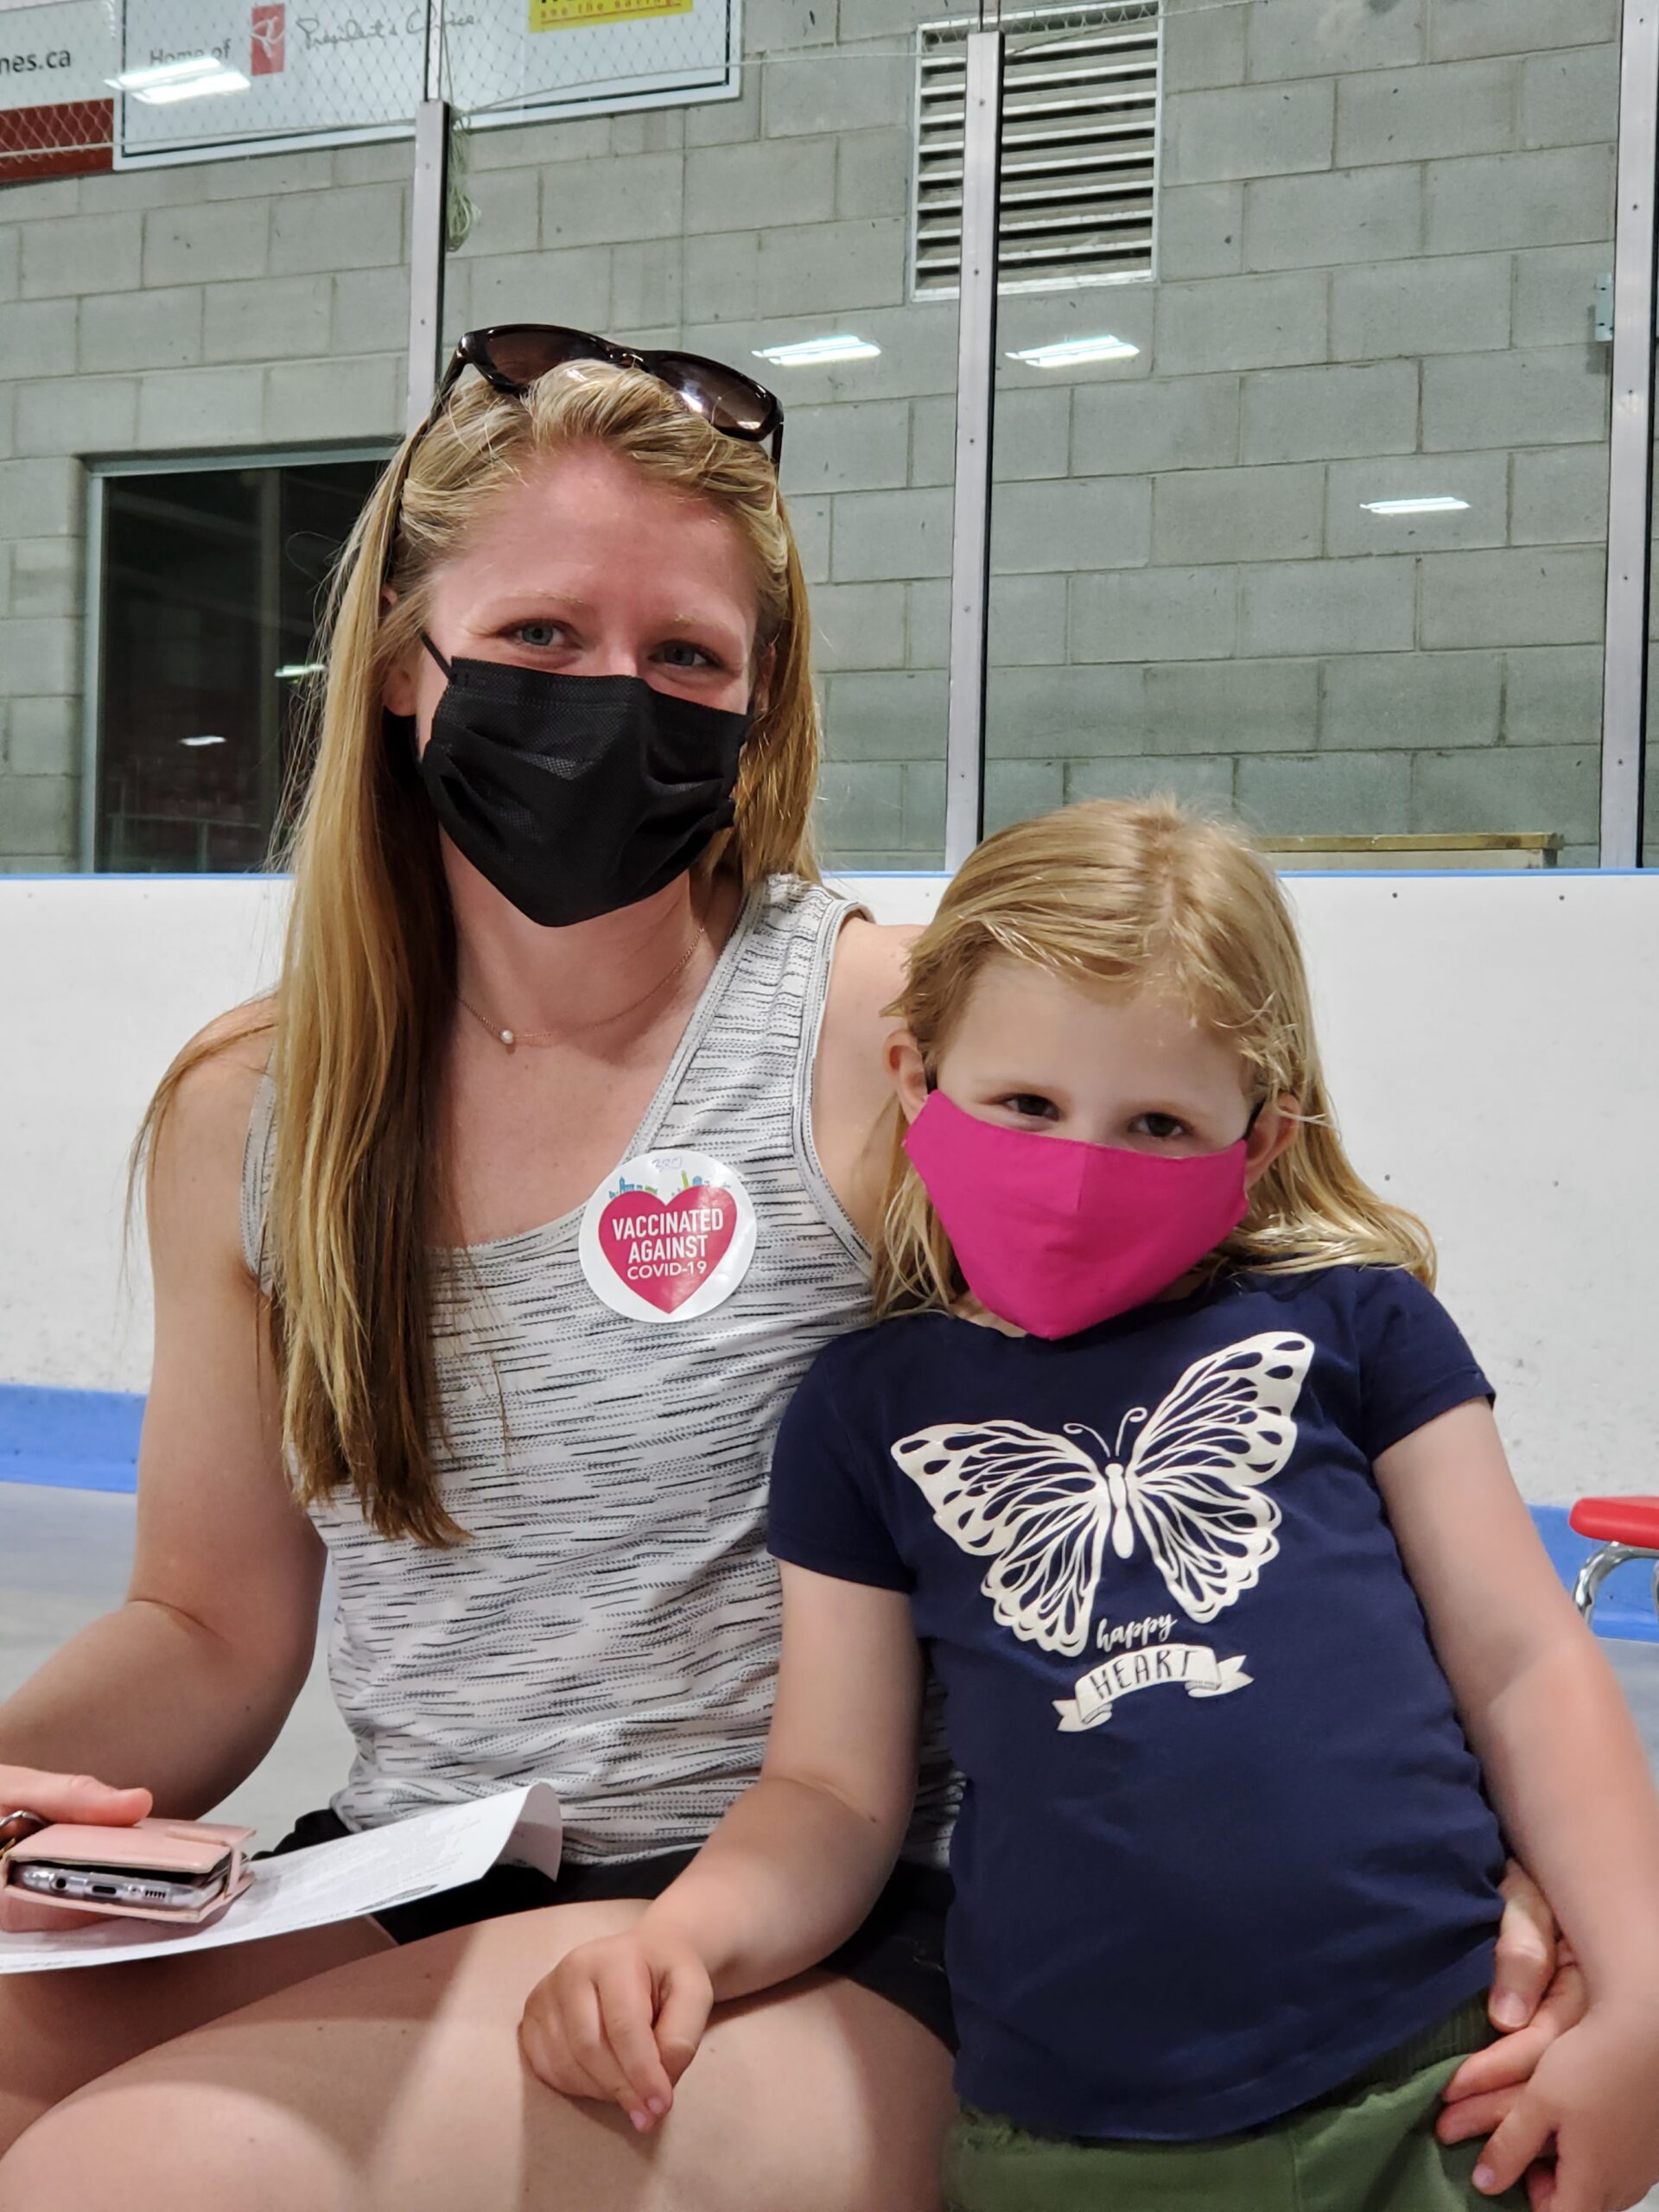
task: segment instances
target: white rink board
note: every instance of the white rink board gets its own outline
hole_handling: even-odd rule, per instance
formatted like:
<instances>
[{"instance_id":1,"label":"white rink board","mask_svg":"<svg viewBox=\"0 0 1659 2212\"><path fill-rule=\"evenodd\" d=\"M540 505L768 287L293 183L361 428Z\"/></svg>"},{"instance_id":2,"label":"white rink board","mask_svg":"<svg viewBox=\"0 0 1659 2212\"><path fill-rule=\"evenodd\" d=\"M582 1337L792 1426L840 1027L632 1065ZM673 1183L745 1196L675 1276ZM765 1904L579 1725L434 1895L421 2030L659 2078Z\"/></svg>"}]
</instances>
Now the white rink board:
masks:
<instances>
[{"instance_id":1,"label":"white rink board","mask_svg":"<svg viewBox=\"0 0 1659 2212\"><path fill-rule=\"evenodd\" d=\"M1650 1136L1659 1087L1659 1032L1643 995L1659 969L1659 877L1541 873L1297 877L1291 887L1307 942L1330 1074L1346 1136L1363 1173L1429 1220L1443 1249L1443 1292L1499 1387L1501 1415L1529 1497L1554 1502L1600 1488L1650 1488L1659 1399L1651 1255L1659 1252L1659 1173ZM206 1019L257 990L278 947L284 887L267 880L66 878L0 880L0 1381L108 1389L144 1387L149 1325L142 1255L122 1289L120 1221L125 1153L149 1091L177 1046ZM940 878L887 876L855 887L885 918L919 918L937 899Z\"/></svg>"}]
</instances>

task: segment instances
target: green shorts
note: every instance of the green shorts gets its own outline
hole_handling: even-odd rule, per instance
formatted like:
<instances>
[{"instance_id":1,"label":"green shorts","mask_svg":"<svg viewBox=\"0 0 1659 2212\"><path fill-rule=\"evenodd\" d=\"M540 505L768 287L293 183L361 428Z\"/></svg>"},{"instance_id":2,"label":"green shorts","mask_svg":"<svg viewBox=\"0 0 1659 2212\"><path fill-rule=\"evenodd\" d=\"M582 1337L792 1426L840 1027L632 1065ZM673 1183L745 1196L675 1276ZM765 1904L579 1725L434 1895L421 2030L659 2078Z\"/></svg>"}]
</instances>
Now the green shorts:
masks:
<instances>
[{"instance_id":1,"label":"green shorts","mask_svg":"<svg viewBox=\"0 0 1659 2212\"><path fill-rule=\"evenodd\" d=\"M1035 2136L1003 2120L964 2108L946 2145L944 2174L946 2212L1465 2212L1472 2206L1527 2212L1522 2187L1493 2198L1476 2192L1471 2180L1480 2142L1443 2147L1433 2133L1443 2090L1462 2058L1495 2039L1482 1999L1474 2000L1332 2092L1256 2130L1196 2143L1099 2142Z\"/></svg>"}]
</instances>

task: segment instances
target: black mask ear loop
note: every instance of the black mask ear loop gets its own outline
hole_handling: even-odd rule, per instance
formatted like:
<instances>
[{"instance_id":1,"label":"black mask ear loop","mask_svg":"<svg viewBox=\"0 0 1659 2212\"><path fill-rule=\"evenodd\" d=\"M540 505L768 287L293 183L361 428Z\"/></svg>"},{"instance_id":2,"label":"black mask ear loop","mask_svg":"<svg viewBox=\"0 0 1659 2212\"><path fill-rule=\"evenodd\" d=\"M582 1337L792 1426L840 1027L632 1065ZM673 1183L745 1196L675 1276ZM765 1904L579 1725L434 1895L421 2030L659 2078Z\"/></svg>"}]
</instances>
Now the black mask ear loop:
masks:
<instances>
[{"instance_id":1,"label":"black mask ear loop","mask_svg":"<svg viewBox=\"0 0 1659 2212\"><path fill-rule=\"evenodd\" d=\"M428 634L423 631L419 633L421 642L439 667L448 681L452 679L452 667L450 662L445 659Z\"/></svg>"}]
</instances>

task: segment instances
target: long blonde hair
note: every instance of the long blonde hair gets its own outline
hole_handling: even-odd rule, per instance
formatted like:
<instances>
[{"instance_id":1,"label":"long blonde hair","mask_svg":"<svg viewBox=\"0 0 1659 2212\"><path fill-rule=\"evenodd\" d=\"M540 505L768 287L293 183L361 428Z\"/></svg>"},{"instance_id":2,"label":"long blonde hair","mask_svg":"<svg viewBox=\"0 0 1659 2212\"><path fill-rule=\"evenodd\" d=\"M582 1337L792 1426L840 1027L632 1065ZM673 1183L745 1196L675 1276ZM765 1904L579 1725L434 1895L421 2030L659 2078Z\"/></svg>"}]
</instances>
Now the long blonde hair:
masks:
<instances>
[{"instance_id":1,"label":"long blonde hair","mask_svg":"<svg viewBox=\"0 0 1659 2212\"><path fill-rule=\"evenodd\" d=\"M1344 1154L1332 1112L1314 1038L1308 984L1295 929L1276 876L1243 834L1166 800L1082 803L1005 830L982 844L964 863L911 953L906 986L893 1007L931 1066L956 1029L986 962L1001 955L1091 987L1166 994L1240 1053L1260 1098L1288 1094L1298 1103L1296 1139L1253 1187L1248 1217L1211 1262L1291 1273L1347 1262L1401 1266L1432 1287L1436 1260L1424 1225L1370 1190ZM874 1262L874 1302L877 1316L953 1306L966 1288L949 1241L906 1152L896 1110L893 1149Z\"/></svg>"},{"instance_id":2,"label":"long blonde hair","mask_svg":"<svg viewBox=\"0 0 1659 2212\"><path fill-rule=\"evenodd\" d=\"M349 1491L377 1531L438 1546L463 1536L442 1497L435 1450L445 1432L430 1328L442 1256L434 1249L434 1224L442 1220L435 1091L455 989L454 931L435 818L412 768L412 743L382 712L386 677L425 626L433 577L461 552L490 503L533 464L572 447L597 446L733 523L749 557L757 598L755 716L735 795L735 821L698 863L747 886L777 871L817 878L808 827L821 750L804 577L772 465L761 448L716 432L648 374L585 363L550 372L518 399L478 382L460 388L425 436L395 456L356 524L333 583L325 623L327 683L312 710L298 824L288 849L296 881L282 972L271 1001L186 1049L162 1082L138 1140L141 1157L190 1070L237 1039L270 1031L276 1106L262 1265L281 1392L283 1437L301 1496L313 1503Z\"/></svg>"}]
</instances>

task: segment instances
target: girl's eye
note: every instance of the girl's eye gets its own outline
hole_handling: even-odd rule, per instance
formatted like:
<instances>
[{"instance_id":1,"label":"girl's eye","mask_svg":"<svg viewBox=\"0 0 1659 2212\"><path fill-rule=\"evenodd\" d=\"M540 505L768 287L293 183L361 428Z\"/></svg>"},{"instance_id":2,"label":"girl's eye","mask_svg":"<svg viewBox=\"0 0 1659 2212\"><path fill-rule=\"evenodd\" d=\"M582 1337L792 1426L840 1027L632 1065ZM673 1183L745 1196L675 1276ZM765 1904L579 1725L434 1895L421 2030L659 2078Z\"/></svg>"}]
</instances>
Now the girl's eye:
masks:
<instances>
[{"instance_id":1,"label":"girl's eye","mask_svg":"<svg viewBox=\"0 0 1659 2212\"><path fill-rule=\"evenodd\" d=\"M1025 1118L1052 1120L1058 1119L1058 1109L1052 1101L1039 1094L1012 1094L1003 1102L1010 1109Z\"/></svg>"},{"instance_id":2,"label":"girl's eye","mask_svg":"<svg viewBox=\"0 0 1659 2212\"><path fill-rule=\"evenodd\" d=\"M1149 1111L1138 1116L1131 1126L1135 1132L1161 1140L1168 1140L1189 1135L1186 1125L1173 1116L1158 1111Z\"/></svg>"},{"instance_id":3,"label":"girl's eye","mask_svg":"<svg viewBox=\"0 0 1659 2212\"><path fill-rule=\"evenodd\" d=\"M518 641L532 649L546 649L558 643L563 636L563 626L550 620L530 620L515 625L510 634Z\"/></svg>"},{"instance_id":4,"label":"girl's eye","mask_svg":"<svg viewBox=\"0 0 1659 2212\"><path fill-rule=\"evenodd\" d=\"M667 642L659 651L658 658L668 665L684 668L720 666L715 657L702 647L683 639Z\"/></svg>"}]
</instances>

